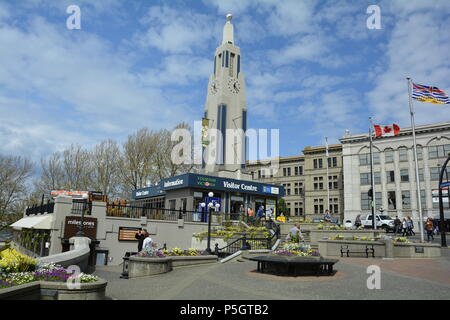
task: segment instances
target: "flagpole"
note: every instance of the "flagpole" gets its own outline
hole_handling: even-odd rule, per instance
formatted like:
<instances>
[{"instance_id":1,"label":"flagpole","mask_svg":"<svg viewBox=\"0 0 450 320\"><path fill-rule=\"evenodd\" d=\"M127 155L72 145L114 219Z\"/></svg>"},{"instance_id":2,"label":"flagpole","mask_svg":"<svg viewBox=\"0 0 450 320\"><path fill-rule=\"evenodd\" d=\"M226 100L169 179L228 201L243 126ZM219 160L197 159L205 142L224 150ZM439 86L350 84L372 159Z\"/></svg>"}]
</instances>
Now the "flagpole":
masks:
<instances>
[{"instance_id":1,"label":"flagpole","mask_svg":"<svg viewBox=\"0 0 450 320\"><path fill-rule=\"evenodd\" d=\"M330 206L330 198L329 181L329 169L328 160L329 156L328 147L328 139L327 137L325 138L326 142L326 170L327 180L326 178L327 184L327 208L331 213Z\"/></svg>"},{"instance_id":2,"label":"flagpole","mask_svg":"<svg viewBox=\"0 0 450 320\"><path fill-rule=\"evenodd\" d=\"M423 224L422 211L421 197L420 190L420 185L418 165L417 151L415 131L415 126L413 106L412 97L412 87L411 85L412 81L410 77L407 77L408 85L409 105L411 120L412 131L413 137L413 145L415 162L416 180L418 205L419 219L419 226L421 237L421 241L424 242Z\"/></svg>"},{"instance_id":3,"label":"flagpole","mask_svg":"<svg viewBox=\"0 0 450 320\"><path fill-rule=\"evenodd\" d=\"M374 175L373 166L373 154L372 129L373 125L372 121L372 117L369 117L370 125L369 130L370 150L370 160L371 180L372 195L371 200L372 220L372 226L375 231L377 228L375 217L376 207L375 200L376 196L375 189Z\"/></svg>"}]
</instances>

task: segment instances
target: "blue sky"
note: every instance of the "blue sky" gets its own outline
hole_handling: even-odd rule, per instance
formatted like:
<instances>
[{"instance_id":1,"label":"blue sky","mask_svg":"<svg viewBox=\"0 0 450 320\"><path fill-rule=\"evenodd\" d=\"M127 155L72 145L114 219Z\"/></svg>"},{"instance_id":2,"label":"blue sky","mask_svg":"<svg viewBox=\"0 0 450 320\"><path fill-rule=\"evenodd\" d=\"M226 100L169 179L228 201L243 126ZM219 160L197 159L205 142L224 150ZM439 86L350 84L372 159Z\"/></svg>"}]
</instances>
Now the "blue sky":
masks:
<instances>
[{"instance_id":1,"label":"blue sky","mask_svg":"<svg viewBox=\"0 0 450 320\"><path fill-rule=\"evenodd\" d=\"M450 1L401 0L397 1L344 1L206 0L202 1L86 0L53 1L35 0L12 1L0 0L0 153L27 156L36 161L42 156L76 143L89 148L108 137L122 143L128 135L145 126L151 129L171 128L181 121L193 122L200 119L203 113L209 75L212 71L214 50L220 44L226 13L232 13L235 32L235 42L241 49L243 71L246 77L249 128L280 128L280 154L284 156L299 154L305 146L323 145L325 135L335 144L347 128L353 134L368 132L368 116L374 116L374 123L410 126L406 76L411 76L416 83L436 86L450 94ZM447 106L415 103L416 124L424 124L450 120L450 111ZM81 8L81 30L67 30L66 25L66 7L74 4ZM366 25L368 5L378 5L381 10L381 30L369 30Z\"/></svg>"}]
</instances>

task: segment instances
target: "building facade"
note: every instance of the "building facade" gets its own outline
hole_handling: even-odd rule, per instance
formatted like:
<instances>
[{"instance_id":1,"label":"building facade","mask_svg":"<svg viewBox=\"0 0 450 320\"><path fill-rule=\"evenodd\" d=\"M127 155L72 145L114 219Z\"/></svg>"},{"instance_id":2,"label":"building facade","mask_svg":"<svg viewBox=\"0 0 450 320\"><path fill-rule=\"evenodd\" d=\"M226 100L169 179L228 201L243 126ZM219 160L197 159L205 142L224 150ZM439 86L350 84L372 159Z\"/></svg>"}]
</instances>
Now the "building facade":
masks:
<instances>
[{"instance_id":1,"label":"building facade","mask_svg":"<svg viewBox=\"0 0 450 320\"><path fill-rule=\"evenodd\" d=\"M252 180L284 186L284 197L290 216L296 216L308 219L323 217L324 211L328 208L334 218L337 218L342 221L344 210L343 186L342 145L330 145L328 148L328 158L326 152L326 146L312 147L306 147L303 151L303 155L282 157L278 159L279 166L278 170L270 169L268 164L264 164L258 161L251 161L247 163L247 171L254 176Z\"/></svg>"},{"instance_id":2,"label":"building facade","mask_svg":"<svg viewBox=\"0 0 450 320\"><path fill-rule=\"evenodd\" d=\"M401 217L410 216L417 222L419 218L418 207L417 184L413 146L412 128L402 128L399 135L391 137L380 137L373 139L373 154L376 210L383 208L384 212L393 217L397 215ZM416 135L420 193L423 217L439 217L439 208L437 194L440 168L450 152L450 122L445 122L416 127ZM347 135L340 139L343 148L344 196L344 218L353 222L358 214L367 214L371 212L370 202L368 192L371 187L369 141L369 133L354 135ZM448 197L443 204L448 206Z\"/></svg>"}]
</instances>

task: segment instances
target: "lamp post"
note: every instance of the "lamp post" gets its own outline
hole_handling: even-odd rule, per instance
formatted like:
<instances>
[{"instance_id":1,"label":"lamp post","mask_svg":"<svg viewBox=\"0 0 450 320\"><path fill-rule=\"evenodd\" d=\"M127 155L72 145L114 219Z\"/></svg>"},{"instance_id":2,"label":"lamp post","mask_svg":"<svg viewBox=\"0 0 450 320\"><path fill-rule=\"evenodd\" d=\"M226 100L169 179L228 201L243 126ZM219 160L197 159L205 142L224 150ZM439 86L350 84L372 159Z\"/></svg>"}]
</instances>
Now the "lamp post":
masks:
<instances>
[{"instance_id":1,"label":"lamp post","mask_svg":"<svg viewBox=\"0 0 450 320\"><path fill-rule=\"evenodd\" d=\"M446 236L445 219L443 201L443 191L442 193L443 185L442 187L444 173L446 173L446 177L448 182L447 169L447 164L449 163L450 159L450 154L449 152L448 157L443 165L439 175L439 203L440 223L439 228L441 236L441 246L443 247L447 247ZM450 199L450 187L447 192Z\"/></svg>"},{"instance_id":2,"label":"lamp post","mask_svg":"<svg viewBox=\"0 0 450 320\"><path fill-rule=\"evenodd\" d=\"M206 250L210 255L212 251L211 250L210 244L211 238L211 228L212 212L214 209L214 207L217 211L220 207L220 204L218 203L214 204L212 201L208 203L208 231L207 246ZM209 198L211 198L215 195L214 194L213 192L209 192L208 195ZM202 207L205 207L203 203L202 202Z\"/></svg>"},{"instance_id":3,"label":"lamp post","mask_svg":"<svg viewBox=\"0 0 450 320\"><path fill-rule=\"evenodd\" d=\"M87 204L88 194L84 193L82 196L83 200L83 207L81 215L81 221L80 225L79 230L76 235L78 237L85 237L85 234L83 230L84 218L84 213L87 208Z\"/></svg>"}]
</instances>

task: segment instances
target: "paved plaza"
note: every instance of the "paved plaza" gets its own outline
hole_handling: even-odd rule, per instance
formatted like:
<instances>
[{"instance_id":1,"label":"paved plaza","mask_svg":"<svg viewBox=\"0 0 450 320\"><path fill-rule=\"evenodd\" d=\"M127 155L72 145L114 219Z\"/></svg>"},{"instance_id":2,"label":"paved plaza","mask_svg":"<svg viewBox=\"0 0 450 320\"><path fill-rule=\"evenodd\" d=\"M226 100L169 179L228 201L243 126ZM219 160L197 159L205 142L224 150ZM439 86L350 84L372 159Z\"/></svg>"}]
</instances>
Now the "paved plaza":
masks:
<instances>
[{"instance_id":1,"label":"paved plaza","mask_svg":"<svg viewBox=\"0 0 450 320\"><path fill-rule=\"evenodd\" d=\"M284 300L357 299L414 299L437 300L450 298L450 249L442 249L442 257L438 259L384 259L362 258L341 258L335 266L336 274L331 277L326 276L316 277L281 277L256 273L256 262L241 259L223 263L175 268L169 273L153 276L134 279L121 279L120 274L122 270L122 266L110 266L98 267L95 274L107 280L108 284L106 293L109 298L123 300L243 300ZM369 265L378 265L381 270L381 289L367 289L367 280L370 275L366 272Z\"/></svg>"}]
</instances>

